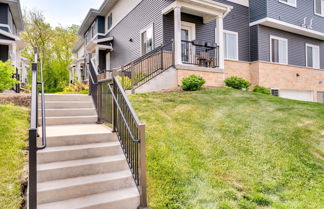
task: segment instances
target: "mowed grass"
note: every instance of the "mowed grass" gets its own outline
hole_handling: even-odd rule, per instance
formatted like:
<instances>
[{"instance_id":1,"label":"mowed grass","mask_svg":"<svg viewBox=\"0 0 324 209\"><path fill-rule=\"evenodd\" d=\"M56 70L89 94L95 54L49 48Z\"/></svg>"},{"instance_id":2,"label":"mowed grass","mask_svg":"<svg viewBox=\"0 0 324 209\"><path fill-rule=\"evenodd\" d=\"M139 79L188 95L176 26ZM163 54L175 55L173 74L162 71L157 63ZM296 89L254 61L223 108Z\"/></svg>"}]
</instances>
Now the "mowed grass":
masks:
<instances>
[{"instance_id":1,"label":"mowed grass","mask_svg":"<svg viewBox=\"0 0 324 209\"><path fill-rule=\"evenodd\" d=\"M8 105L4 106L0 106L0 209L19 209L23 200L22 193L21 185L23 177L24 171L24 165L26 161L26 154L25 150L27 145L27 141L28 119L28 112L30 111L26 108Z\"/></svg>"},{"instance_id":2,"label":"mowed grass","mask_svg":"<svg viewBox=\"0 0 324 209\"><path fill-rule=\"evenodd\" d=\"M159 93L132 95L130 99L140 118L147 126L147 155L149 204L152 209L178 208L199 209L222 209L239 208L243 209L262 208L301 209L324 209L324 104L301 102L253 93L222 88L205 90L197 92L171 93Z\"/></svg>"}]
</instances>

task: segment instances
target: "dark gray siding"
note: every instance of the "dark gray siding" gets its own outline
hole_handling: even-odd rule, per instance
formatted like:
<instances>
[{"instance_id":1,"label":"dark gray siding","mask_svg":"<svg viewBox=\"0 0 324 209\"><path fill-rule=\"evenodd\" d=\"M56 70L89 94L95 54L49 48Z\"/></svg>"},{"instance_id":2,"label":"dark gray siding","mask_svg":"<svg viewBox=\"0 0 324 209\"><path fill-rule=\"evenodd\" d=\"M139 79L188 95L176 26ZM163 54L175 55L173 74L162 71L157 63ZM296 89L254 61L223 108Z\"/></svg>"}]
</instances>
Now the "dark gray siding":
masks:
<instances>
[{"instance_id":1,"label":"dark gray siding","mask_svg":"<svg viewBox=\"0 0 324 209\"><path fill-rule=\"evenodd\" d=\"M307 24L311 23L309 22L312 17L314 19L313 24L313 30L319 31L324 33L324 18L314 14L314 0L298 0L297 3L297 8L282 3L277 0L268 0L268 17L269 17L283 21L292 24L300 26L303 24L305 16L306 17L308 17Z\"/></svg>"},{"instance_id":2,"label":"dark gray siding","mask_svg":"<svg viewBox=\"0 0 324 209\"><path fill-rule=\"evenodd\" d=\"M0 45L0 60L4 62L6 62L8 59L8 54L9 46L5 45Z\"/></svg>"},{"instance_id":3,"label":"dark gray siding","mask_svg":"<svg viewBox=\"0 0 324 209\"><path fill-rule=\"evenodd\" d=\"M154 47L161 45L163 42L163 19L162 10L174 1L172 0L143 0L140 4L129 13L107 36L113 36L114 40L113 44L114 50L111 54L111 67L114 68L127 63L141 56L140 39L140 31L144 28L153 23L154 27ZM132 39L132 42L129 40Z\"/></svg>"},{"instance_id":4,"label":"dark gray siding","mask_svg":"<svg viewBox=\"0 0 324 209\"><path fill-rule=\"evenodd\" d=\"M248 7L247 7L227 1L223 0L217 0L217 2L224 3L233 6L233 10L225 17L224 22L224 30L230 30L228 31L238 32L239 44L239 60L244 61L250 61L249 48L250 44L249 35L249 11ZM196 39L202 41L215 42L215 33L216 21L211 21L210 23L204 24L202 18L195 16L186 14L182 14L182 21L190 22L196 24ZM164 42L168 42L170 40L174 38L174 28L173 11L169 14L164 16L163 20L164 24Z\"/></svg>"},{"instance_id":5,"label":"dark gray siding","mask_svg":"<svg viewBox=\"0 0 324 209\"><path fill-rule=\"evenodd\" d=\"M306 66L306 50L305 52L306 43L320 46L320 54L321 68L324 69L324 41L319 40L306 37L291 33L271 28L263 26L258 26L258 44L259 60L270 62L270 37L271 35L280 37L288 39L288 64L293 65L302 66Z\"/></svg>"},{"instance_id":6,"label":"dark gray siding","mask_svg":"<svg viewBox=\"0 0 324 209\"><path fill-rule=\"evenodd\" d=\"M0 35L0 39L3 40L15 40L13 39L8 37L1 34ZM6 28L6 32L8 29L9 28Z\"/></svg>"},{"instance_id":7,"label":"dark gray siding","mask_svg":"<svg viewBox=\"0 0 324 209\"><path fill-rule=\"evenodd\" d=\"M250 21L253 22L260 19L265 18L267 15L267 0L249 0L250 8Z\"/></svg>"},{"instance_id":8,"label":"dark gray siding","mask_svg":"<svg viewBox=\"0 0 324 209\"><path fill-rule=\"evenodd\" d=\"M0 3L0 24L8 24L8 18L9 6L6 4Z\"/></svg>"},{"instance_id":9,"label":"dark gray siding","mask_svg":"<svg viewBox=\"0 0 324 209\"><path fill-rule=\"evenodd\" d=\"M258 25L257 25L250 27L250 49L251 61L257 61L259 58L258 53L259 55L258 44Z\"/></svg>"}]
</instances>

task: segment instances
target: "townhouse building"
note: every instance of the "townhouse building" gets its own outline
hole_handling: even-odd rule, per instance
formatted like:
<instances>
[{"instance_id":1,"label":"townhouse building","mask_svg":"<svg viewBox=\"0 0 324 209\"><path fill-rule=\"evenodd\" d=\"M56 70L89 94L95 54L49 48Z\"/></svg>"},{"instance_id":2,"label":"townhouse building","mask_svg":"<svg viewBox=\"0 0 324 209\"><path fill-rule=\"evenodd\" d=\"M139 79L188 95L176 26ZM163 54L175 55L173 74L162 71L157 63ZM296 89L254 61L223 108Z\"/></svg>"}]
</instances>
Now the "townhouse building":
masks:
<instances>
[{"instance_id":1,"label":"townhouse building","mask_svg":"<svg viewBox=\"0 0 324 209\"><path fill-rule=\"evenodd\" d=\"M135 71L139 68L147 68L145 75L150 78L136 87L137 92L152 91L177 87L181 82L182 78L195 73L205 78L207 86L224 86L224 81L227 77L236 76L242 77L248 80L254 85L261 85L270 89L273 95L293 99L305 101L324 102L324 0L158 0L105 0L99 9L91 9L84 20L79 30L80 42L84 48L84 68L89 74L92 82L105 73L117 68L121 69L132 64L132 68L126 69ZM152 55L161 57L161 59L155 59ZM173 62L170 66L164 62Z\"/></svg>"},{"instance_id":2,"label":"townhouse building","mask_svg":"<svg viewBox=\"0 0 324 209\"><path fill-rule=\"evenodd\" d=\"M24 84L28 82L28 71L27 73L28 63L27 65L28 60L20 56L20 52L24 49L24 44L23 40L19 37L19 33L23 31L24 27L23 24L23 20L20 2L19 0L0 0L0 60L3 62L10 60L12 65L16 67L16 73L15 75L18 80L19 78L20 83Z\"/></svg>"}]
</instances>

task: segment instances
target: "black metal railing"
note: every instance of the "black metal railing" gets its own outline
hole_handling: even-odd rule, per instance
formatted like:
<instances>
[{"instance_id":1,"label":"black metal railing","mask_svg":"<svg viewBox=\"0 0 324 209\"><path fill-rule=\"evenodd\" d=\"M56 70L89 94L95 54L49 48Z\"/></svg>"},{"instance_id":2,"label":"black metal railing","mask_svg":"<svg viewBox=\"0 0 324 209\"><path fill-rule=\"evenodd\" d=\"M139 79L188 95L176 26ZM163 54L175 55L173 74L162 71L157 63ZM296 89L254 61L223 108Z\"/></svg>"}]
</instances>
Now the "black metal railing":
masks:
<instances>
[{"instance_id":1,"label":"black metal railing","mask_svg":"<svg viewBox=\"0 0 324 209\"><path fill-rule=\"evenodd\" d=\"M204 67L216 68L219 67L219 48L216 43L209 43L197 41L183 41L185 40L181 41L181 54L182 62L185 64L196 65Z\"/></svg>"},{"instance_id":2,"label":"black metal railing","mask_svg":"<svg viewBox=\"0 0 324 209\"><path fill-rule=\"evenodd\" d=\"M28 207L31 209L37 209L37 151L40 150L45 149L47 145L46 140L46 132L45 109L45 102L44 85L42 77L42 66L41 69L41 81L38 81L38 62L37 51L35 48L35 61L32 65L32 82L31 105L31 111L29 135L29 172L28 195L29 193L28 202ZM42 143L40 147L37 144L39 119L38 114L38 109L39 85L41 85L41 114L42 136L41 134L42 139Z\"/></svg>"},{"instance_id":3,"label":"black metal railing","mask_svg":"<svg viewBox=\"0 0 324 209\"><path fill-rule=\"evenodd\" d=\"M126 95L126 94L121 84L116 76L117 71L114 71L111 79L99 81L97 87L97 102L98 122L105 122L112 125L114 131L117 135L119 140L136 185L139 190L141 198L141 208L147 208L146 181L146 161L145 138L145 125L140 122Z\"/></svg>"},{"instance_id":4,"label":"black metal railing","mask_svg":"<svg viewBox=\"0 0 324 209\"><path fill-rule=\"evenodd\" d=\"M174 49L173 40L168 43L160 46L156 48L150 52L137 59L126 65L121 67L118 73L119 79L122 85L125 90L134 90L139 87L146 83L166 70L174 66Z\"/></svg>"}]
</instances>

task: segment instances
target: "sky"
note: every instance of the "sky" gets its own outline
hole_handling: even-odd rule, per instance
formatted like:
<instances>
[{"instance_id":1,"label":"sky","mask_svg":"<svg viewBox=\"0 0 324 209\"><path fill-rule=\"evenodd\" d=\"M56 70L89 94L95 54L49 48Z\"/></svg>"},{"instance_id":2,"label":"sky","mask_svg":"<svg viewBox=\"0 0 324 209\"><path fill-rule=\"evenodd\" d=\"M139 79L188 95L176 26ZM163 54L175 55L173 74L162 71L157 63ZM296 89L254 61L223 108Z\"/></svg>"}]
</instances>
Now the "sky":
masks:
<instances>
[{"instance_id":1,"label":"sky","mask_svg":"<svg viewBox=\"0 0 324 209\"><path fill-rule=\"evenodd\" d=\"M60 25L65 26L69 26L73 24L81 25L81 24L84 19L90 8L98 9L104 0L20 0L22 8L22 10L29 9L27 10L36 9L42 11L44 16L45 16L46 22L50 23L53 26L58 26Z\"/></svg>"}]
</instances>

